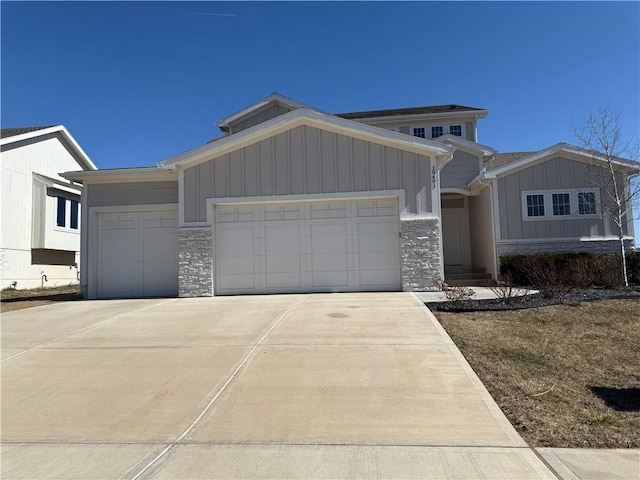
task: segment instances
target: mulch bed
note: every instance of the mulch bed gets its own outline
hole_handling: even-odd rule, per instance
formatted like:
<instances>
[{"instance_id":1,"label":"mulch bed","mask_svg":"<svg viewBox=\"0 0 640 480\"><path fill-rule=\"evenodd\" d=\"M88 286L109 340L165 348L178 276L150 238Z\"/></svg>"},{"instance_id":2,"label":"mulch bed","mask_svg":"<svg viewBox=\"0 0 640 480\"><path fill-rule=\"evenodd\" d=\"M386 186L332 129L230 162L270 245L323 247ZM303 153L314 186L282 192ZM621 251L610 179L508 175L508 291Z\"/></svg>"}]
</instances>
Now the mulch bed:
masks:
<instances>
[{"instance_id":1,"label":"mulch bed","mask_svg":"<svg viewBox=\"0 0 640 480\"><path fill-rule=\"evenodd\" d=\"M552 296L546 296L540 293L505 299L497 298L498 299L476 300L472 299L463 301L437 302L429 302L425 304L431 311L460 312L487 311L517 310L542 307L552 305L559 305L610 299L640 299L640 286L633 286L628 288L612 289L596 288L578 289L556 293Z\"/></svg>"}]
</instances>

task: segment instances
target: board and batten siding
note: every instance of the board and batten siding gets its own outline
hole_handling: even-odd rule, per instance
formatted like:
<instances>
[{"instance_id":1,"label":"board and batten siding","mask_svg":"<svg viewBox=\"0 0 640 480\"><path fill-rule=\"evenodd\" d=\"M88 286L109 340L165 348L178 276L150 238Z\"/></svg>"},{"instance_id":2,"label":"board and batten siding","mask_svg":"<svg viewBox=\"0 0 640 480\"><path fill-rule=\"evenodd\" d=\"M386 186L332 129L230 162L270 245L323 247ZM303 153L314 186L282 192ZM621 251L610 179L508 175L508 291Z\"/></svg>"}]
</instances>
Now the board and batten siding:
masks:
<instances>
[{"instance_id":1,"label":"board and batten siding","mask_svg":"<svg viewBox=\"0 0 640 480\"><path fill-rule=\"evenodd\" d=\"M277 104L271 104L258 111L253 113L249 116L242 118L230 123L230 134L236 133L256 125L262 123L289 112L291 108L282 105L275 103Z\"/></svg>"},{"instance_id":2,"label":"board and batten siding","mask_svg":"<svg viewBox=\"0 0 640 480\"><path fill-rule=\"evenodd\" d=\"M480 162L478 156L460 150L456 150L452 160L445 165L440 174L441 180L441 188L467 188L467 184L477 176L480 172Z\"/></svg>"},{"instance_id":3,"label":"board and batten siding","mask_svg":"<svg viewBox=\"0 0 640 480\"><path fill-rule=\"evenodd\" d=\"M164 204L178 204L178 181L155 181L153 182L138 182L103 184L91 184L86 186L86 194L88 207L111 206L147 205Z\"/></svg>"},{"instance_id":4,"label":"board and batten siding","mask_svg":"<svg viewBox=\"0 0 640 480\"><path fill-rule=\"evenodd\" d=\"M207 220L206 201L210 198L221 198L311 194L378 191L404 189L406 205L399 206L408 213L431 213L431 195L430 158L413 153L307 126L301 126L230 153L184 170L184 202L185 222L203 222Z\"/></svg>"},{"instance_id":5,"label":"board and batten siding","mask_svg":"<svg viewBox=\"0 0 640 480\"><path fill-rule=\"evenodd\" d=\"M522 204L522 192L532 190L549 190L583 188L593 188L597 186L592 175L588 175L588 168L596 168L574 160L557 157L498 179L498 187L501 240L518 239L557 238L599 237L615 234L616 228L611 219L604 214L602 218L566 219L560 219L533 221L523 221ZM601 202L607 202L606 195L601 191ZM552 208L550 204L544 208Z\"/></svg>"}]
</instances>

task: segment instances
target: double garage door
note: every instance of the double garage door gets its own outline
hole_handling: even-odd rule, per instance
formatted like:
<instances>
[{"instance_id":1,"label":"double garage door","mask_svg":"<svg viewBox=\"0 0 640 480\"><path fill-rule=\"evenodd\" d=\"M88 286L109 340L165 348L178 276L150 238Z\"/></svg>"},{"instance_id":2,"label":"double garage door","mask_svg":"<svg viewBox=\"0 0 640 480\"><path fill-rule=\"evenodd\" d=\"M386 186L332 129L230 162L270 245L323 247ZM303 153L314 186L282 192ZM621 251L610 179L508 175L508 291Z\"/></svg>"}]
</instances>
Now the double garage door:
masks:
<instances>
[{"instance_id":1,"label":"double garage door","mask_svg":"<svg viewBox=\"0 0 640 480\"><path fill-rule=\"evenodd\" d=\"M176 296L178 292L178 256L177 211L151 211L149 212L133 212L103 213L98 215L97 284L97 296L101 298L128 297Z\"/></svg>"},{"instance_id":2,"label":"double garage door","mask_svg":"<svg viewBox=\"0 0 640 480\"><path fill-rule=\"evenodd\" d=\"M401 286L398 203L394 197L384 199L304 202L300 203L273 203L249 205L219 205L215 207L214 245L215 259L215 295L254 293L377 291L399 290Z\"/></svg>"}]
</instances>

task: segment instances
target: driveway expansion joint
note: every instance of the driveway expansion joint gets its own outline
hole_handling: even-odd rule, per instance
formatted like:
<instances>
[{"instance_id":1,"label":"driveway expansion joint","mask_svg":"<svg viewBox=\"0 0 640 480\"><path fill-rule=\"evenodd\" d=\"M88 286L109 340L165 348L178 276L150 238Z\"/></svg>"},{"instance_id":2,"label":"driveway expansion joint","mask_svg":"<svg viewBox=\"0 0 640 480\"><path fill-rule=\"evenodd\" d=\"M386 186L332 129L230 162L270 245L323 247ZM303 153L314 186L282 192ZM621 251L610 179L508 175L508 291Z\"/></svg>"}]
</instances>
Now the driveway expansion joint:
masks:
<instances>
[{"instance_id":1,"label":"driveway expansion joint","mask_svg":"<svg viewBox=\"0 0 640 480\"><path fill-rule=\"evenodd\" d=\"M137 480L146 472L159 462L189 434L211 408L217 400L247 363L252 358L256 351L265 341L277 326L297 307L307 299L309 295L304 295L296 298L292 304L290 304L286 310L273 320L259 340L253 344L252 348L244 357L231 374L226 381L192 423L172 442L145 466L134 475L130 480ZM127 478L133 472L129 471L124 474L122 478Z\"/></svg>"}]
</instances>

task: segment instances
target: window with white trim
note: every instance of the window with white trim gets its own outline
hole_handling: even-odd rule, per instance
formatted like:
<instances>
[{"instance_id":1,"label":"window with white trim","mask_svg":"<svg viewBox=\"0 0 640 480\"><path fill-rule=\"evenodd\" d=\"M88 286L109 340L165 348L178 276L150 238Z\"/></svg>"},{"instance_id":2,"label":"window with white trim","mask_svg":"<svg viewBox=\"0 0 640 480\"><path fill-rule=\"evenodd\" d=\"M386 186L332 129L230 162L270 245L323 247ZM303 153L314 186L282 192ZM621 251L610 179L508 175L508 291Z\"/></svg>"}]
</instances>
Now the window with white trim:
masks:
<instances>
[{"instance_id":1,"label":"window with white trim","mask_svg":"<svg viewBox=\"0 0 640 480\"><path fill-rule=\"evenodd\" d=\"M462 125L450 125L449 128L449 133L456 136L462 136Z\"/></svg>"},{"instance_id":2,"label":"window with white trim","mask_svg":"<svg viewBox=\"0 0 640 480\"><path fill-rule=\"evenodd\" d=\"M530 217L539 217L545 215L544 206L544 195L540 194L531 194L526 196L527 208L527 215Z\"/></svg>"},{"instance_id":3,"label":"window with white trim","mask_svg":"<svg viewBox=\"0 0 640 480\"><path fill-rule=\"evenodd\" d=\"M441 126L433 126L435 127L431 127L431 138L437 138L443 135L444 134L443 127Z\"/></svg>"},{"instance_id":4,"label":"window with white trim","mask_svg":"<svg viewBox=\"0 0 640 480\"><path fill-rule=\"evenodd\" d=\"M597 215L597 208L596 197L595 192L591 191L587 191L585 192L578 192L577 196L578 202L578 214L583 215Z\"/></svg>"},{"instance_id":5,"label":"window with white trim","mask_svg":"<svg viewBox=\"0 0 640 480\"><path fill-rule=\"evenodd\" d=\"M570 189L535 191L528 191L522 192L522 206L523 220L528 221L546 220L573 219L593 217L600 217L600 207L599 209L600 197L599 191L596 187L595 189Z\"/></svg>"},{"instance_id":6,"label":"window with white trim","mask_svg":"<svg viewBox=\"0 0 640 480\"><path fill-rule=\"evenodd\" d=\"M553 216L566 216L571 215L570 197L570 193L552 193L552 200Z\"/></svg>"},{"instance_id":7,"label":"window with white trim","mask_svg":"<svg viewBox=\"0 0 640 480\"><path fill-rule=\"evenodd\" d=\"M425 127L413 127L412 132L413 136L414 136L422 138L426 138L426 131Z\"/></svg>"}]
</instances>

